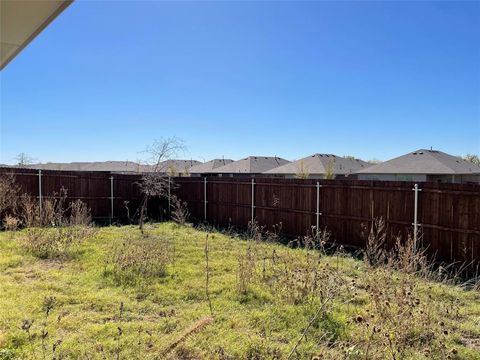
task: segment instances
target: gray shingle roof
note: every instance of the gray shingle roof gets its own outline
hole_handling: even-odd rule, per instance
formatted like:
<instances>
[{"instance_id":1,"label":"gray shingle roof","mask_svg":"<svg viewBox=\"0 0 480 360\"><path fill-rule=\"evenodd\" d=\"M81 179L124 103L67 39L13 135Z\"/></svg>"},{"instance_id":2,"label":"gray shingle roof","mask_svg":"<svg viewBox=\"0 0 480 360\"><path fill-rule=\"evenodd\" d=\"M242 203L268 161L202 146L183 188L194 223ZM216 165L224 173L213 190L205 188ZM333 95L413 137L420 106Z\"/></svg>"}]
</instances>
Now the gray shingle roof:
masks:
<instances>
[{"instance_id":1,"label":"gray shingle roof","mask_svg":"<svg viewBox=\"0 0 480 360\"><path fill-rule=\"evenodd\" d=\"M276 157L255 156L252 156L236 161L230 163L214 170L215 173L234 173L257 174L262 173L270 169L289 163L289 161L282 158Z\"/></svg>"},{"instance_id":2,"label":"gray shingle roof","mask_svg":"<svg viewBox=\"0 0 480 360\"><path fill-rule=\"evenodd\" d=\"M34 169L53 170L78 171L100 171L123 172L144 172L153 171L154 166L141 164L129 161L107 161L103 162L82 162L60 163L51 163L31 164L24 167ZM159 164L158 171L163 172L167 172L173 168L177 172L183 172L194 165L200 164L200 162L195 160L167 160Z\"/></svg>"},{"instance_id":3,"label":"gray shingle roof","mask_svg":"<svg viewBox=\"0 0 480 360\"><path fill-rule=\"evenodd\" d=\"M144 171L144 165L135 162L127 161L107 161L103 162L81 162L59 163L50 163L52 162L45 163L33 164L25 166L26 168L48 170L82 171L102 171L125 172L139 172Z\"/></svg>"},{"instance_id":4,"label":"gray shingle roof","mask_svg":"<svg viewBox=\"0 0 480 360\"><path fill-rule=\"evenodd\" d=\"M189 170L190 173L195 174L207 173L211 172L215 172L214 170L220 167L233 162L235 160L229 159L214 159L207 162L200 164L192 166Z\"/></svg>"},{"instance_id":5,"label":"gray shingle roof","mask_svg":"<svg viewBox=\"0 0 480 360\"><path fill-rule=\"evenodd\" d=\"M333 166L333 171L335 174L346 175L353 173L363 168L370 166L370 164L362 160L341 157L331 154L315 154L284 165L264 172L267 174L297 174L301 172L305 172L312 175L321 174L325 174L329 166Z\"/></svg>"},{"instance_id":6,"label":"gray shingle roof","mask_svg":"<svg viewBox=\"0 0 480 360\"><path fill-rule=\"evenodd\" d=\"M437 150L421 149L404 155L367 168L357 172L361 174L439 174L443 175L448 174L480 174L480 166L467 161L459 157L453 156Z\"/></svg>"}]
</instances>

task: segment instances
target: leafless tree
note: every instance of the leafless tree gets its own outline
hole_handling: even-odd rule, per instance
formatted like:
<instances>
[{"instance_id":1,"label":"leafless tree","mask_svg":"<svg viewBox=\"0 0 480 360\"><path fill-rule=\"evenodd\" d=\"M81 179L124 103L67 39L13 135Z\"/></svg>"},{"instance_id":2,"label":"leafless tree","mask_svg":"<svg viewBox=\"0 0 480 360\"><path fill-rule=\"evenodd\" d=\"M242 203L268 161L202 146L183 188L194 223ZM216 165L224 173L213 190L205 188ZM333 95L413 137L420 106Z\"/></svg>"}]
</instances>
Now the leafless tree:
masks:
<instances>
[{"instance_id":1,"label":"leafless tree","mask_svg":"<svg viewBox=\"0 0 480 360\"><path fill-rule=\"evenodd\" d=\"M163 162L171 159L176 156L179 152L184 151L185 147L183 143L184 142L175 137L156 140L153 144L147 147L145 151L149 157L147 162L149 166L149 171L144 173L138 185L143 196L140 207L139 226L142 233L149 199L153 197L165 197L168 193L170 179L167 173L168 169L164 166Z\"/></svg>"},{"instance_id":2,"label":"leafless tree","mask_svg":"<svg viewBox=\"0 0 480 360\"><path fill-rule=\"evenodd\" d=\"M475 164L480 165L480 159L479 155L473 154L468 154L464 156L463 155L463 159L470 162Z\"/></svg>"},{"instance_id":3,"label":"leafless tree","mask_svg":"<svg viewBox=\"0 0 480 360\"><path fill-rule=\"evenodd\" d=\"M27 154L22 152L23 153L18 154L14 159L17 163L16 165L20 167L24 167L31 164L36 160Z\"/></svg>"}]
</instances>

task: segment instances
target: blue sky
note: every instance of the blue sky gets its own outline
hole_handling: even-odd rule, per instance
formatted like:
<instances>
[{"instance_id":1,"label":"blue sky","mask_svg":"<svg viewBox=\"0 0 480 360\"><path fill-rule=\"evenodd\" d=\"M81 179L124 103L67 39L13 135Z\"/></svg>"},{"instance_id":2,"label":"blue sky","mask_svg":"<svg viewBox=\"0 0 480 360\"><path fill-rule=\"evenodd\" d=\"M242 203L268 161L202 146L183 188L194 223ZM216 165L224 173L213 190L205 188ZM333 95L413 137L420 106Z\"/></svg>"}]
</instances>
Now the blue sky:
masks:
<instances>
[{"instance_id":1,"label":"blue sky","mask_svg":"<svg viewBox=\"0 0 480 360\"><path fill-rule=\"evenodd\" d=\"M1 163L13 163L17 153L25 152L39 161L75 161L136 160L145 156L140 151L157 138L176 136L183 139L189 149L182 157L204 160L216 157L239 158L249 155L274 155L295 159L318 152L386 159L423 147L433 147L453 154L480 153L480 2L340 2L152 2L76 1L1 72Z\"/></svg>"}]
</instances>

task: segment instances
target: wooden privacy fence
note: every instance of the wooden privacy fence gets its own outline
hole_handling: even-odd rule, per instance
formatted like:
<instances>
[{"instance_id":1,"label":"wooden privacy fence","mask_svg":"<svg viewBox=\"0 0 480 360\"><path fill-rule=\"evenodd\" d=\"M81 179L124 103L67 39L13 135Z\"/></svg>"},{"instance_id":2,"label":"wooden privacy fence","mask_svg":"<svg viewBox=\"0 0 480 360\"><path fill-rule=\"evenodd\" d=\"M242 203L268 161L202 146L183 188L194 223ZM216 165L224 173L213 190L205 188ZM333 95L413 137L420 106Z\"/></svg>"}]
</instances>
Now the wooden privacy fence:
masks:
<instances>
[{"instance_id":1,"label":"wooden privacy fence","mask_svg":"<svg viewBox=\"0 0 480 360\"><path fill-rule=\"evenodd\" d=\"M97 220L110 220L127 218L127 202L132 216L139 206L141 199L141 194L136 183L141 180L141 175L129 174L120 174L105 172L61 171L28 169L20 168L0 168L0 174L10 174L14 176L15 182L21 187L20 194L26 193L37 198L40 204L46 199L54 197L62 187L66 189L68 201L81 200L87 204L91 211L92 217Z\"/></svg>"},{"instance_id":2,"label":"wooden privacy fence","mask_svg":"<svg viewBox=\"0 0 480 360\"><path fill-rule=\"evenodd\" d=\"M440 261L451 262L480 262L480 185L427 183L398 182L347 180L313 180L263 178L181 177L172 179L172 193L187 203L194 221L206 221L215 225L245 228L252 219L268 229L281 223L283 235L300 236L312 233L312 226L330 231L337 243L347 246L361 247L365 246L365 228L367 233L373 219L382 217L385 221L387 233L393 235L401 234L404 239L417 226L421 235L418 240ZM131 216L135 214L140 204L141 194L137 185L141 178L141 174L122 174L106 172L85 172L0 168L0 173L12 173L24 192L36 197L40 200L51 197L63 187L67 190L69 200L79 199L87 203L94 219L118 220L127 219L126 201ZM169 206L154 200L148 209L151 217L160 218Z\"/></svg>"},{"instance_id":3,"label":"wooden privacy fence","mask_svg":"<svg viewBox=\"0 0 480 360\"><path fill-rule=\"evenodd\" d=\"M315 180L260 178L233 178L209 177L205 178L179 178L174 181L180 186L175 191L179 198L187 202L193 218L198 221L202 220L221 226L247 227L249 221L256 220L258 224L271 230L274 225L281 224L283 233L292 236L312 235L312 226L331 231L336 242L346 246L363 247L373 219L382 217L385 221L391 247L395 235L401 235L404 240L410 233L413 237L415 227L419 230L418 242L440 261L451 262L480 262L480 189L479 185L399 182L346 180Z\"/></svg>"}]
</instances>

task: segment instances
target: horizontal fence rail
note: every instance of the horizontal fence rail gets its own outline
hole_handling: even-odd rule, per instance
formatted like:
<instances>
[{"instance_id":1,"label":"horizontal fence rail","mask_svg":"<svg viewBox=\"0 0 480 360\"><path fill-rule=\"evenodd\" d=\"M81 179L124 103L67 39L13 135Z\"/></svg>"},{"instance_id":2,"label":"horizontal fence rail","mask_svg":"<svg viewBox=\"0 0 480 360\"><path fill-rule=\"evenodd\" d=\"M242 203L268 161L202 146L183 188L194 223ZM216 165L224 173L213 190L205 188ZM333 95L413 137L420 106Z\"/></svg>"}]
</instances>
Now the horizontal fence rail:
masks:
<instances>
[{"instance_id":1,"label":"horizontal fence rail","mask_svg":"<svg viewBox=\"0 0 480 360\"><path fill-rule=\"evenodd\" d=\"M282 233L288 236L304 236L318 229L328 229L338 244L359 248L364 247L373 219L384 218L390 247L398 234L405 240L409 234L436 259L447 262L480 263L480 185L376 181L344 180L285 179L271 178L177 177L171 179L173 185L168 194L175 195L187 204L193 221L205 221L218 226L244 228L253 220L268 230L273 230L273 226L281 225ZM53 197L62 187L66 189L69 201L79 199L87 203L94 219L120 220L136 213L142 197L138 184L142 174L125 174L106 172L87 172L40 170L14 168L0 168L0 174L12 174L22 193L37 197L40 202ZM151 205L151 213L160 218L170 210L170 197L167 204L157 202Z\"/></svg>"}]
</instances>

